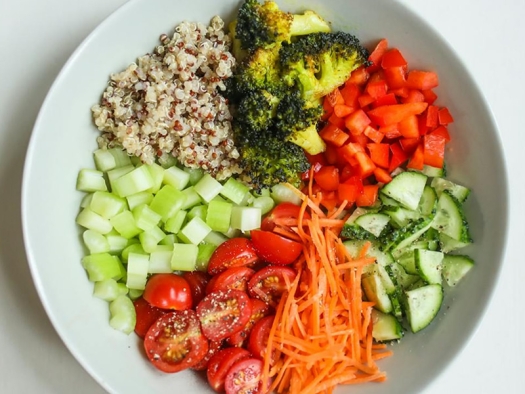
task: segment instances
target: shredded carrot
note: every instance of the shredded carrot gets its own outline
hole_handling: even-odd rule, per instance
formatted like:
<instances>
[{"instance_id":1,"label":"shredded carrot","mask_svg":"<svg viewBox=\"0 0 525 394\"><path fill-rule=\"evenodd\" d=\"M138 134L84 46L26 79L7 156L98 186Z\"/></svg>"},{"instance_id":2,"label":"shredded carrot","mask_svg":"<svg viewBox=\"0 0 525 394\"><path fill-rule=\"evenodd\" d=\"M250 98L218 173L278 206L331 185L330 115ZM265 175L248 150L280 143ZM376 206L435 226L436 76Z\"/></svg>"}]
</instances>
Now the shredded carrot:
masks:
<instances>
[{"instance_id":1,"label":"shredded carrot","mask_svg":"<svg viewBox=\"0 0 525 394\"><path fill-rule=\"evenodd\" d=\"M374 259L365 257L370 245L365 244L356 260L349 254L338 235L347 215L344 211L347 204L343 204L326 214L320 206L322 196L312 194L312 181L309 182L306 195L297 189L292 188L302 202L299 217L283 219L278 223L278 227L294 234L293 239L303 243L303 254L296 264L298 275L292 283L286 283L288 288L276 306L276 315L269 334L266 351L267 355L274 355L273 366L269 356L265 357L262 374L262 392L272 392L294 394L332 393L336 386L342 384L355 384L373 381L384 381L387 375L378 369L376 361L392 354L383 344L373 342L371 313L374 303L363 301L361 286L361 275L365 266L374 263Z\"/></svg>"}]
</instances>

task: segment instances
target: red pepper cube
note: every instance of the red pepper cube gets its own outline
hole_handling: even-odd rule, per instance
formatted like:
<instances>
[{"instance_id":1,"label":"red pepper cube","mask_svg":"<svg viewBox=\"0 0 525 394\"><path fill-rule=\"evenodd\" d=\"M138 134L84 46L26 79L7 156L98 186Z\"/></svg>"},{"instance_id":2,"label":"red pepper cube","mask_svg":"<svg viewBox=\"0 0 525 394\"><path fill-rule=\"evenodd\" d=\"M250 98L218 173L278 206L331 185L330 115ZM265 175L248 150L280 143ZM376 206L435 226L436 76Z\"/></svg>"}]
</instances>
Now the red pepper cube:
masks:
<instances>
[{"instance_id":1,"label":"red pepper cube","mask_svg":"<svg viewBox=\"0 0 525 394\"><path fill-rule=\"evenodd\" d=\"M388 48L388 43L387 39L381 39L375 48L370 54L368 60L373 64L365 69L370 73L374 72L380 69L382 58L384 54Z\"/></svg>"},{"instance_id":2,"label":"red pepper cube","mask_svg":"<svg viewBox=\"0 0 525 394\"><path fill-rule=\"evenodd\" d=\"M433 105L429 105L427 108L426 112L424 113L425 117L425 124L427 128L433 129L437 127L438 125L438 107L437 107Z\"/></svg>"},{"instance_id":3,"label":"red pepper cube","mask_svg":"<svg viewBox=\"0 0 525 394\"><path fill-rule=\"evenodd\" d=\"M373 127L369 125L365 129L363 133L363 134L371 140L376 143L380 143L383 139L385 136L384 134Z\"/></svg>"},{"instance_id":4,"label":"red pepper cube","mask_svg":"<svg viewBox=\"0 0 525 394\"><path fill-rule=\"evenodd\" d=\"M357 160L360 171L360 173L363 179L373 174L373 172L376 167L376 166L369 156L364 152L357 152L354 157Z\"/></svg>"},{"instance_id":5,"label":"red pepper cube","mask_svg":"<svg viewBox=\"0 0 525 394\"><path fill-rule=\"evenodd\" d=\"M347 82L341 89L340 92L343 99L343 104L353 108L358 108L358 98L360 97L361 93L360 89L356 84Z\"/></svg>"},{"instance_id":6,"label":"red pepper cube","mask_svg":"<svg viewBox=\"0 0 525 394\"><path fill-rule=\"evenodd\" d=\"M445 149L446 141L444 137L439 134L430 133L424 136L424 164L434 167L439 168L443 168Z\"/></svg>"},{"instance_id":7,"label":"red pepper cube","mask_svg":"<svg viewBox=\"0 0 525 394\"><path fill-rule=\"evenodd\" d=\"M448 109L449 108L444 107L440 109L438 113L439 123L441 125L447 125L453 122L454 120Z\"/></svg>"},{"instance_id":8,"label":"red pepper cube","mask_svg":"<svg viewBox=\"0 0 525 394\"><path fill-rule=\"evenodd\" d=\"M385 69L395 67L400 67L407 66L407 62L401 53L397 48L393 48L384 53L381 65L383 69Z\"/></svg>"},{"instance_id":9,"label":"red pepper cube","mask_svg":"<svg viewBox=\"0 0 525 394\"><path fill-rule=\"evenodd\" d=\"M354 112L354 108L352 107L350 107L344 104L336 104L334 107L334 113L337 117L344 118L353 112Z\"/></svg>"},{"instance_id":10,"label":"red pepper cube","mask_svg":"<svg viewBox=\"0 0 525 394\"><path fill-rule=\"evenodd\" d=\"M440 126L436 128L432 133L433 134L441 135L445 140L448 143L451 139L450 135L446 126Z\"/></svg>"},{"instance_id":11,"label":"red pepper cube","mask_svg":"<svg viewBox=\"0 0 525 394\"><path fill-rule=\"evenodd\" d=\"M348 134L343 131L338 127L331 123L328 123L319 133L320 137L325 141L334 145L338 147L342 146L347 140L349 138Z\"/></svg>"},{"instance_id":12,"label":"red pepper cube","mask_svg":"<svg viewBox=\"0 0 525 394\"><path fill-rule=\"evenodd\" d=\"M433 89L439 85L439 81L438 76L435 72L427 71L413 70L408 73L407 80L407 85L409 88L423 90Z\"/></svg>"},{"instance_id":13,"label":"red pepper cube","mask_svg":"<svg viewBox=\"0 0 525 394\"><path fill-rule=\"evenodd\" d=\"M437 97L437 95L433 90L429 89L427 90L422 90L422 94L423 94L425 98L425 102L426 102L430 105L431 105L436 101Z\"/></svg>"},{"instance_id":14,"label":"red pepper cube","mask_svg":"<svg viewBox=\"0 0 525 394\"><path fill-rule=\"evenodd\" d=\"M409 103L424 102L425 98L423 94L419 90L415 89L410 89L408 93L407 97L401 99L402 104L403 103Z\"/></svg>"},{"instance_id":15,"label":"red pepper cube","mask_svg":"<svg viewBox=\"0 0 525 394\"><path fill-rule=\"evenodd\" d=\"M358 196L356 201L356 205L362 207L373 206L377 200L378 196L379 185L375 184L376 185L364 185L363 188L363 193Z\"/></svg>"},{"instance_id":16,"label":"red pepper cube","mask_svg":"<svg viewBox=\"0 0 525 394\"><path fill-rule=\"evenodd\" d=\"M399 122L398 128L402 136L406 138L415 138L419 137L419 129L418 118L416 115L412 115Z\"/></svg>"},{"instance_id":17,"label":"red pepper cube","mask_svg":"<svg viewBox=\"0 0 525 394\"><path fill-rule=\"evenodd\" d=\"M408 156L401 146L398 142L395 143L390 145L391 155L390 164L388 170L390 173L397 168L406 161L407 161L408 157Z\"/></svg>"},{"instance_id":18,"label":"red pepper cube","mask_svg":"<svg viewBox=\"0 0 525 394\"><path fill-rule=\"evenodd\" d=\"M339 170L334 166L325 166L320 169L314 175L314 179L319 186L323 189L329 191L333 191L337 190L339 183Z\"/></svg>"},{"instance_id":19,"label":"red pepper cube","mask_svg":"<svg viewBox=\"0 0 525 394\"><path fill-rule=\"evenodd\" d=\"M397 98L396 97L394 93L389 93L375 100L372 104L374 108L386 105L393 105L398 104Z\"/></svg>"},{"instance_id":20,"label":"red pepper cube","mask_svg":"<svg viewBox=\"0 0 525 394\"><path fill-rule=\"evenodd\" d=\"M412 155L407 164L407 168L410 168L418 170L422 170L424 165L424 147L422 143L418 145L418 146Z\"/></svg>"},{"instance_id":21,"label":"red pepper cube","mask_svg":"<svg viewBox=\"0 0 525 394\"><path fill-rule=\"evenodd\" d=\"M368 81L369 75L369 74L365 67L361 66L352 72L349 79L348 79L347 83L351 83L356 85L359 86L363 85Z\"/></svg>"},{"instance_id":22,"label":"red pepper cube","mask_svg":"<svg viewBox=\"0 0 525 394\"><path fill-rule=\"evenodd\" d=\"M370 95L365 93L358 98L359 107L362 108L363 108L373 103L374 101L374 100Z\"/></svg>"},{"instance_id":23,"label":"red pepper cube","mask_svg":"<svg viewBox=\"0 0 525 394\"><path fill-rule=\"evenodd\" d=\"M356 135L361 134L364 130L371 122L370 118L367 115L362 109L359 109L354 112L345 118L345 125L352 134Z\"/></svg>"},{"instance_id":24,"label":"red pepper cube","mask_svg":"<svg viewBox=\"0 0 525 394\"><path fill-rule=\"evenodd\" d=\"M406 155L411 155L415 150L419 144L420 140L419 136L418 138L401 138L399 139L399 143L404 151L408 154Z\"/></svg>"},{"instance_id":25,"label":"red pepper cube","mask_svg":"<svg viewBox=\"0 0 525 394\"><path fill-rule=\"evenodd\" d=\"M347 201L352 203L356 201L359 195L363 194L363 185L362 180L359 176L353 175L347 179L344 183L340 183L338 187L338 197L340 202Z\"/></svg>"},{"instance_id":26,"label":"red pepper cube","mask_svg":"<svg viewBox=\"0 0 525 394\"><path fill-rule=\"evenodd\" d=\"M383 126L379 127L379 132L383 133L387 139L394 139L400 137L401 135L398 128L398 124L396 123L397 124L392 124L387 126Z\"/></svg>"},{"instance_id":27,"label":"red pepper cube","mask_svg":"<svg viewBox=\"0 0 525 394\"><path fill-rule=\"evenodd\" d=\"M367 85L365 90L370 96L376 100L386 95L388 89L386 81L382 80L377 80L379 81L370 81Z\"/></svg>"},{"instance_id":28,"label":"red pepper cube","mask_svg":"<svg viewBox=\"0 0 525 394\"><path fill-rule=\"evenodd\" d=\"M385 183L389 183L392 179L392 176L384 169L380 167L377 167L374 171L374 175L376 179L377 182L387 184Z\"/></svg>"},{"instance_id":29,"label":"red pepper cube","mask_svg":"<svg viewBox=\"0 0 525 394\"><path fill-rule=\"evenodd\" d=\"M390 145L383 143L371 143L367 145L370 156L370 158L374 164L380 167L388 168L390 160Z\"/></svg>"},{"instance_id":30,"label":"red pepper cube","mask_svg":"<svg viewBox=\"0 0 525 394\"><path fill-rule=\"evenodd\" d=\"M345 120L344 118L340 118L333 113L332 114L328 119L328 122L332 124L341 129L345 127Z\"/></svg>"},{"instance_id":31,"label":"red pepper cube","mask_svg":"<svg viewBox=\"0 0 525 394\"><path fill-rule=\"evenodd\" d=\"M370 119L377 125L382 126L398 123L412 115L418 115L424 111L428 105L428 103L416 102L414 103L410 103L400 104L378 107L371 110L367 113Z\"/></svg>"},{"instance_id":32,"label":"red pepper cube","mask_svg":"<svg viewBox=\"0 0 525 394\"><path fill-rule=\"evenodd\" d=\"M337 88L336 88L326 96L331 106L334 107L338 104L344 104L345 102L343 97L339 89Z\"/></svg>"}]
</instances>

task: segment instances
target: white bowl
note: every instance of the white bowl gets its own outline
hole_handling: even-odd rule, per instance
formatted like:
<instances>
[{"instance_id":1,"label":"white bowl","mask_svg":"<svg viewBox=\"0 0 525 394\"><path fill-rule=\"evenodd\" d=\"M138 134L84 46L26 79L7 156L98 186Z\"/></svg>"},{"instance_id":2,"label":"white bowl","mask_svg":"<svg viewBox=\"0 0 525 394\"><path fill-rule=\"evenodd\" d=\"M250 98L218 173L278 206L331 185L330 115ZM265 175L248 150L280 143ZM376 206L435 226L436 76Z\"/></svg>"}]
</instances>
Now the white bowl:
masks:
<instances>
[{"instance_id":1,"label":"white bowl","mask_svg":"<svg viewBox=\"0 0 525 394\"><path fill-rule=\"evenodd\" d=\"M145 358L139 341L134 335L126 336L108 327L108 304L92 297L92 287L80 263L83 252L75 219L82 195L74 189L79 168L91 166L97 131L92 122L90 108L98 100L111 72L123 69L138 56L152 50L162 32L168 33L182 20L207 22L217 13L227 20L235 15L239 0L208 1L134 0L126 4L99 26L82 44L65 65L46 98L35 126L27 156L23 186L23 219L25 243L34 281L49 317L68 348L88 372L107 390L114 393L166 393L175 391L191 393L210 391L203 378L190 371L171 375L157 372ZM389 374L387 383L337 389L341 393L420 393L461 350L478 325L494 287L501 264L507 225L508 188L498 133L491 112L473 80L456 55L430 26L399 4L390 0L361 1L353 0L280 1L282 8L294 11L313 9L332 22L335 29L355 33L365 45L370 45L385 37L403 52L411 67L436 70L440 75L439 103L449 107L456 120L450 130L453 139L447 154L449 177L472 188L473 192L467 203L467 213L475 244L467 251L476 261L476 267L459 286L448 294L437 321L417 335L407 335L400 344L393 347L395 355L379 364Z\"/></svg>"}]
</instances>

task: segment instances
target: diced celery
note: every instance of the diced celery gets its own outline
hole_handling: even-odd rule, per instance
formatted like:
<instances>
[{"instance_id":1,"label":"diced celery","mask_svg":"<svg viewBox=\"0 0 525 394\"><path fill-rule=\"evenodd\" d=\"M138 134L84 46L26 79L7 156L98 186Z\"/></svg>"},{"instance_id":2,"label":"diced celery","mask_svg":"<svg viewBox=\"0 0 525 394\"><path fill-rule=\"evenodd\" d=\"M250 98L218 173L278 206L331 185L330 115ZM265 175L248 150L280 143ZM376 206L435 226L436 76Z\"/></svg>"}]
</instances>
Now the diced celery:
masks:
<instances>
[{"instance_id":1,"label":"diced celery","mask_svg":"<svg viewBox=\"0 0 525 394\"><path fill-rule=\"evenodd\" d=\"M258 191L253 191L255 197L270 197L271 195L271 193L269 188L264 188L257 192Z\"/></svg>"},{"instance_id":2,"label":"diced celery","mask_svg":"<svg viewBox=\"0 0 525 394\"><path fill-rule=\"evenodd\" d=\"M140 192L126 197L127 202L128 204L128 208L131 210L140 205L145 204L149 205L152 201L154 196L151 192L144 191L146 192Z\"/></svg>"},{"instance_id":3,"label":"diced celery","mask_svg":"<svg viewBox=\"0 0 525 394\"><path fill-rule=\"evenodd\" d=\"M120 235L107 234L106 237L109 247L109 253L114 254L120 254L123 250L125 248L128 246L128 239Z\"/></svg>"},{"instance_id":4,"label":"diced celery","mask_svg":"<svg viewBox=\"0 0 525 394\"><path fill-rule=\"evenodd\" d=\"M121 290L120 290L117 282L113 279L108 279L94 283L93 295L98 298L102 299L106 301L112 301L116 299L121 294Z\"/></svg>"},{"instance_id":5,"label":"diced celery","mask_svg":"<svg viewBox=\"0 0 525 394\"><path fill-rule=\"evenodd\" d=\"M135 167L137 167L143 165L142 160L138 157L134 155L133 155L129 157L130 159L131 164Z\"/></svg>"},{"instance_id":6,"label":"diced celery","mask_svg":"<svg viewBox=\"0 0 525 394\"><path fill-rule=\"evenodd\" d=\"M85 194L81 201L80 206L82 208L90 207L89 206L93 197L93 193L88 193L86 194Z\"/></svg>"},{"instance_id":7,"label":"diced celery","mask_svg":"<svg viewBox=\"0 0 525 394\"><path fill-rule=\"evenodd\" d=\"M114 187L114 182L119 178L129 173L135 169L136 168L132 165L130 164L125 166L116 168L107 172L107 176L112 190L114 191L115 185Z\"/></svg>"},{"instance_id":8,"label":"diced celery","mask_svg":"<svg viewBox=\"0 0 525 394\"><path fill-rule=\"evenodd\" d=\"M117 289L119 293L119 295L124 295L128 294L129 290L125 284L126 283L118 282L117 283Z\"/></svg>"},{"instance_id":9,"label":"diced celery","mask_svg":"<svg viewBox=\"0 0 525 394\"><path fill-rule=\"evenodd\" d=\"M193 244L182 244L178 243L174 245L171 261L171 270L188 271L194 271L196 268L197 258L199 249L197 245Z\"/></svg>"},{"instance_id":10,"label":"diced celery","mask_svg":"<svg viewBox=\"0 0 525 394\"><path fill-rule=\"evenodd\" d=\"M132 300L134 300L142 296L143 292L143 290L135 289L129 289L129 298Z\"/></svg>"},{"instance_id":11,"label":"diced celery","mask_svg":"<svg viewBox=\"0 0 525 394\"><path fill-rule=\"evenodd\" d=\"M242 236L242 232L238 229L235 229L231 227L229 227L228 231L224 232L221 233L228 238L233 238Z\"/></svg>"},{"instance_id":12,"label":"diced celery","mask_svg":"<svg viewBox=\"0 0 525 394\"><path fill-rule=\"evenodd\" d=\"M164 168L159 165L155 163L146 166L151 175L153 179L153 186L148 190L152 193L157 193L161 187L163 182L164 174Z\"/></svg>"},{"instance_id":13,"label":"diced celery","mask_svg":"<svg viewBox=\"0 0 525 394\"><path fill-rule=\"evenodd\" d=\"M300 197L291 189L291 187L286 184L280 183L282 184L277 184L273 186L271 192L271 196L277 204L278 203L289 202L300 206L302 202Z\"/></svg>"},{"instance_id":14,"label":"diced celery","mask_svg":"<svg viewBox=\"0 0 525 394\"><path fill-rule=\"evenodd\" d=\"M179 168L175 166L173 166L165 170L164 174L163 183L167 185L171 185L178 190L183 190L188 185L190 178L190 174Z\"/></svg>"},{"instance_id":15,"label":"diced celery","mask_svg":"<svg viewBox=\"0 0 525 394\"><path fill-rule=\"evenodd\" d=\"M216 246L218 246L229 239L227 237L221 233L213 231L212 231L204 238L204 242Z\"/></svg>"},{"instance_id":16,"label":"diced celery","mask_svg":"<svg viewBox=\"0 0 525 394\"><path fill-rule=\"evenodd\" d=\"M94 212L89 208L84 208L78 215L76 219L77 224L88 229L96 231L101 234L106 234L110 232L113 228L112 224L109 220L104 218L98 214Z\"/></svg>"},{"instance_id":17,"label":"diced celery","mask_svg":"<svg viewBox=\"0 0 525 394\"><path fill-rule=\"evenodd\" d=\"M191 208L187 215L188 220L190 220L196 217L198 217L204 220L206 220L207 213L208 209L208 205L198 205Z\"/></svg>"},{"instance_id":18,"label":"diced celery","mask_svg":"<svg viewBox=\"0 0 525 394\"><path fill-rule=\"evenodd\" d=\"M186 172L190 175L189 182L190 185L194 186L204 175L204 171L200 168L193 168L185 167L184 170Z\"/></svg>"},{"instance_id":19,"label":"diced celery","mask_svg":"<svg viewBox=\"0 0 525 394\"><path fill-rule=\"evenodd\" d=\"M212 230L222 232L227 232L230 228L230 224L232 209L233 205L231 203L218 201L219 200L211 200L208 206L206 217L206 222Z\"/></svg>"},{"instance_id":20,"label":"diced celery","mask_svg":"<svg viewBox=\"0 0 525 394\"><path fill-rule=\"evenodd\" d=\"M149 256L147 255L135 253L129 253L127 266L128 270L128 275L126 284L129 289L144 290L146 284L149 267Z\"/></svg>"},{"instance_id":21,"label":"diced celery","mask_svg":"<svg viewBox=\"0 0 525 394\"><path fill-rule=\"evenodd\" d=\"M107 219L109 219L121 212L127 208L127 204L125 200L111 193L107 192L98 191L93 193L93 196L89 208L94 212Z\"/></svg>"},{"instance_id":22,"label":"diced celery","mask_svg":"<svg viewBox=\"0 0 525 394\"><path fill-rule=\"evenodd\" d=\"M198 252L196 264L196 269L202 271L206 272L209 261L211 257L217 246L212 244L206 243L202 243L198 245Z\"/></svg>"},{"instance_id":23,"label":"diced celery","mask_svg":"<svg viewBox=\"0 0 525 394\"><path fill-rule=\"evenodd\" d=\"M150 253L155 250L155 249L158 244L166 235L159 227L155 226L139 234L139 238L142 246L145 252Z\"/></svg>"},{"instance_id":24,"label":"diced celery","mask_svg":"<svg viewBox=\"0 0 525 394\"><path fill-rule=\"evenodd\" d=\"M142 230L146 231L152 228L157 225L160 221L162 217L157 213L151 209L148 205L143 204L136 207L132 211L136 226Z\"/></svg>"},{"instance_id":25,"label":"diced celery","mask_svg":"<svg viewBox=\"0 0 525 394\"><path fill-rule=\"evenodd\" d=\"M187 212L183 210L179 210L174 216L170 218L165 222L164 229L166 231L175 234L179 233L179 232L183 225L187 215Z\"/></svg>"},{"instance_id":26,"label":"diced celery","mask_svg":"<svg viewBox=\"0 0 525 394\"><path fill-rule=\"evenodd\" d=\"M120 276L118 279L124 282L127 280L127 271L121 260L118 256L114 255L111 256L115 259L120 271Z\"/></svg>"},{"instance_id":27,"label":"diced celery","mask_svg":"<svg viewBox=\"0 0 525 394\"><path fill-rule=\"evenodd\" d=\"M261 210L261 214L264 215L272 210L275 205L274 201L271 197L267 196L261 196L263 197L259 197L255 198L252 204L253 207L262 209Z\"/></svg>"},{"instance_id":28,"label":"diced celery","mask_svg":"<svg viewBox=\"0 0 525 394\"><path fill-rule=\"evenodd\" d=\"M253 207L242 207L236 206L232 208L231 223L231 227L243 231L249 231L255 229L260 228L261 222L261 209Z\"/></svg>"},{"instance_id":29,"label":"diced celery","mask_svg":"<svg viewBox=\"0 0 525 394\"><path fill-rule=\"evenodd\" d=\"M241 204L246 195L249 191L248 187L239 181L233 178L229 178L227 182L224 185L220 192L221 195L236 204Z\"/></svg>"},{"instance_id":30,"label":"diced celery","mask_svg":"<svg viewBox=\"0 0 525 394\"><path fill-rule=\"evenodd\" d=\"M171 263L173 252L172 250L164 250L156 250L152 252L149 257L149 267L148 272L152 274L155 273L170 273L173 271L171 267Z\"/></svg>"},{"instance_id":31,"label":"diced celery","mask_svg":"<svg viewBox=\"0 0 525 394\"><path fill-rule=\"evenodd\" d=\"M181 229L180 234L187 238L191 243L196 245L203 241L206 236L212 231L210 227L199 217L196 217L192 219Z\"/></svg>"},{"instance_id":32,"label":"diced celery","mask_svg":"<svg viewBox=\"0 0 525 394\"><path fill-rule=\"evenodd\" d=\"M170 185L164 185L158 192L154 197L150 204L151 209L159 214L164 222L176 214L184 205L186 201L186 195L182 192L178 190L174 187Z\"/></svg>"},{"instance_id":33,"label":"diced celery","mask_svg":"<svg viewBox=\"0 0 525 394\"><path fill-rule=\"evenodd\" d=\"M104 253L110 251L110 246L108 241L105 236L93 230L86 230L83 234L83 240L90 253L91 254Z\"/></svg>"},{"instance_id":34,"label":"diced celery","mask_svg":"<svg viewBox=\"0 0 525 394\"><path fill-rule=\"evenodd\" d=\"M116 166L116 161L114 157L109 150L105 149L99 149L94 151L93 155L96 168L100 171L106 172L115 168Z\"/></svg>"},{"instance_id":35,"label":"diced celery","mask_svg":"<svg viewBox=\"0 0 525 394\"><path fill-rule=\"evenodd\" d=\"M177 242L177 238L175 234L167 234L159 243L159 245L164 245L171 246L172 249L173 244Z\"/></svg>"},{"instance_id":36,"label":"diced celery","mask_svg":"<svg viewBox=\"0 0 525 394\"><path fill-rule=\"evenodd\" d=\"M89 280L95 282L110 279L120 279L121 273L118 261L113 256L108 253L98 253L89 255L83 257L82 262L83 266L87 272Z\"/></svg>"},{"instance_id":37,"label":"diced celery","mask_svg":"<svg viewBox=\"0 0 525 394\"><path fill-rule=\"evenodd\" d=\"M166 169L170 167L178 165L178 162L176 158L172 155L167 153L163 153L159 158L158 156L158 161L161 166Z\"/></svg>"},{"instance_id":38,"label":"diced celery","mask_svg":"<svg viewBox=\"0 0 525 394\"><path fill-rule=\"evenodd\" d=\"M108 150L109 152L114 158L116 164L115 168L123 167L132 164L132 163L131 159L126 150L119 148L112 148Z\"/></svg>"},{"instance_id":39,"label":"diced celery","mask_svg":"<svg viewBox=\"0 0 525 394\"><path fill-rule=\"evenodd\" d=\"M192 207L196 205L201 204L203 201L200 196L195 190L194 186L190 186L183 190L182 192L185 196L186 197L184 203L181 208L183 210L187 210Z\"/></svg>"},{"instance_id":40,"label":"diced celery","mask_svg":"<svg viewBox=\"0 0 525 394\"><path fill-rule=\"evenodd\" d=\"M241 206L245 206L252 205L255 199L256 198L252 195L253 194L249 192L247 193L246 193L242 201L237 205Z\"/></svg>"},{"instance_id":41,"label":"diced celery","mask_svg":"<svg viewBox=\"0 0 525 394\"><path fill-rule=\"evenodd\" d=\"M103 172L91 169L81 169L78 174L77 178L76 189L80 191L88 192L103 191L107 191L107 185L105 180L103 176Z\"/></svg>"},{"instance_id":42,"label":"diced celery","mask_svg":"<svg viewBox=\"0 0 525 394\"><path fill-rule=\"evenodd\" d=\"M109 323L111 327L117 330L129 335L134 330L136 322L136 314L134 306L130 298L122 294L109 304L110 315L110 319Z\"/></svg>"},{"instance_id":43,"label":"diced celery","mask_svg":"<svg viewBox=\"0 0 525 394\"><path fill-rule=\"evenodd\" d=\"M200 196L204 201L209 202L220 193L223 188L222 184L215 179L209 174L205 174L197 183L194 187L195 190Z\"/></svg>"},{"instance_id":44,"label":"diced celery","mask_svg":"<svg viewBox=\"0 0 525 394\"><path fill-rule=\"evenodd\" d=\"M117 215L110 219L110 222L117 231L124 237L128 239L134 237L140 233L141 229L136 225L135 220L131 211L125 210Z\"/></svg>"},{"instance_id":45,"label":"diced celery","mask_svg":"<svg viewBox=\"0 0 525 394\"><path fill-rule=\"evenodd\" d=\"M131 253L148 255L147 254L140 243L136 243L128 246L123 250L121 256L124 262L126 263L128 262L129 254Z\"/></svg>"},{"instance_id":46,"label":"diced celery","mask_svg":"<svg viewBox=\"0 0 525 394\"><path fill-rule=\"evenodd\" d=\"M148 190L154 186L154 180L149 171L147 166L141 166L137 168L115 180L114 180L113 184L114 188L113 191L121 197L125 197L139 192Z\"/></svg>"}]
</instances>

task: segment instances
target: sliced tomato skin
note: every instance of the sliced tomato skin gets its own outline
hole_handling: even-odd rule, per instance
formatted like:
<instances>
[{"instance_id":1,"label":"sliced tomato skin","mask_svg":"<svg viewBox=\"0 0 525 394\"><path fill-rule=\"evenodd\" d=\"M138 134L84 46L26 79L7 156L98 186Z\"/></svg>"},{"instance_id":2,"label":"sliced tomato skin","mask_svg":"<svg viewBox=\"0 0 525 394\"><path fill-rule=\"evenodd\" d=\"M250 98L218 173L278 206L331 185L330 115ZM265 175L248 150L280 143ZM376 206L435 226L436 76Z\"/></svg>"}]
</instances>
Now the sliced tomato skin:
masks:
<instances>
[{"instance_id":1,"label":"sliced tomato skin","mask_svg":"<svg viewBox=\"0 0 525 394\"><path fill-rule=\"evenodd\" d=\"M300 214L301 207L297 205L288 202L284 202L277 205L263 220L261 226L261 230L268 231L272 231L275 226L275 219L286 218L298 218ZM304 218L309 218L310 216L306 211L304 214Z\"/></svg>"},{"instance_id":2,"label":"sliced tomato skin","mask_svg":"<svg viewBox=\"0 0 525 394\"><path fill-rule=\"evenodd\" d=\"M208 264L207 270L210 275L215 275L220 273L231 267L242 266L246 266L250 267L256 264L258 260L258 257L252 243L249 239L239 237L230 239L218 246L212 255Z\"/></svg>"},{"instance_id":3,"label":"sliced tomato skin","mask_svg":"<svg viewBox=\"0 0 525 394\"><path fill-rule=\"evenodd\" d=\"M193 303L190 285L181 275L171 274L155 274L149 278L142 297L152 305L162 309L183 310L191 308Z\"/></svg>"},{"instance_id":4,"label":"sliced tomato skin","mask_svg":"<svg viewBox=\"0 0 525 394\"><path fill-rule=\"evenodd\" d=\"M291 240L269 231L253 230L250 233L254 247L261 259L269 263L274 264L285 265L293 263L299 257L302 252L302 244L298 242Z\"/></svg>"},{"instance_id":5,"label":"sliced tomato skin","mask_svg":"<svg viewBox=\"0 0 525 394\"><path fill-rule=\"evenodd\" d=\"M204 297L206 294L206 288L208 284L209 280L209 276L205 273L201 271L193 271L189 272L185 272L182 276L189 284L192 296L192 307L195 308L198 304Z\"/></svg>"},{"instance_id":6,"label":"sliced tomato skin","mask_svg":"<svg viewBox=\"0 0 525 394\"><path fill-rule=\"evenodd\" d=\"M224 348L211 357L208 364L207 371L207 379L210 386L217 392L224 392L224 385L226 376L230 368L238 361L249 358L250 354L246 349L234 347L232 348Z\"/></svg>"},{"instance_id":7,"label":"sliced tomato skin","mask_svg":"<svg viewBox=\"0 0 525 394\"><path fill-rule=\"evenodd\" d=\"M205 357L208 351L208 341L204 336L200 328L198 317L193 310L186 310L182 311L174 311L167 313L158 319L150 328L145 335L144 346L146 354L151 363L158 369L167 373L173 373L193 367Z\"/></svg>"},{"instance_id":8,"label":"sliced tomato skin","mask_svg":"<svg viewBox=\"0 0 525 394\"><path fill-rule=\"evenodd\" d=\"M255 273L255 271L248 267L240 266L242 267L233 267L229 268L225 271L217 275L213 278L213 282L210 282L210 286L207 290L208 293L221 290L225 291L229 289L233 289L242 291L247 292L247 283Z\"/></svg>"},{"instance_id":9,"label":"sliced tomato skin","mask_svg":"<svg viewBox=\"0 0 525 394\"><path fill-rule=\"evenodd\" d=\"M259 320L253 327L250 334L248 343L247 348L253 356L257 357L264 358L266 354L266 348L269 336L270 331L275 318L272 314L271 316L267 316Z\"/></svg>"},{"instance_id":10,"label":"sliced tomato skin","mask_svg":"<svg viewBox=\"0 0 525 394\"><path fill-rule=\"evenodd\" d=\"M251 301L248 295L243 291L228 289L230 290L212 292L205 297L199 304L196 309L197 314L200 321L203 334L210 340L219 341L225 339L229 336L238 332L243 329L250 318L252 311Z\"/></svg>"},{"instance_id":11,"label":"sliced tomato skin","mask_svg":"<svg viewBox=\"0 0 525 394\"><path fill-rule=\"evenodd\" d=\"M271 313L273 309L266 303L258 299L251 299L252 305L252 313L248 322L244 328L240 331L234 334L227 338L227 343L231 346L241 347L245 345L250 335L250 333L253 327L258 321Z\"/></svg>"},{"instance_id":12,"label":"sliced tomato skin","mask_svg":"<svg viewBox=\"0 0 525 394\"><path fill-rule=\"evenodd\" d=\"M286 282L292 283L297 274L295 270L289 267L283 266L268 266L257 271L248 284L249 293L251 297L256 298L267 303L271 306L275 306L282 295L287 289Z\"/></svg>"},{"instance_id":13,"label":"sliced tomato skin","mask_svg":"<svg viewBox=\"0 0 525 394\"><path fill-rule=\"evenodd\" d=\"M133 301L135 309L136 315L136 319L135 332L140 338L144 338L147 332L156 320L168 312L168 311L155 307L148 303L143 297L140 297Z\"/></svg>"},{"instance_id":14,"label":"sliced tomato skin","mask_svg":"<svg viewBox=\"0 0 525 394\"><path fill-rule=\"evenodd\" d=\"M208 346L208 351L206 355L196 364L192 367L192 369L198 371L202 371L207 370L209 363L210 359L221 350L222 350L224 346L224 342L222 341L209 341Z\"/></svg>"},{"instance_id":15,"label":"sliced tomato skin","mask_svg":"<svg viewBox=\"0 0 525 394\"><path fill-rule=\"evenodd\" d=\"M262 381L261 379L263 364L262 359L252 358L248 358L236 362L229 370L225 379L225 390L226 394L257 394L261 392Z\"/></svg>"}]
</instances>

